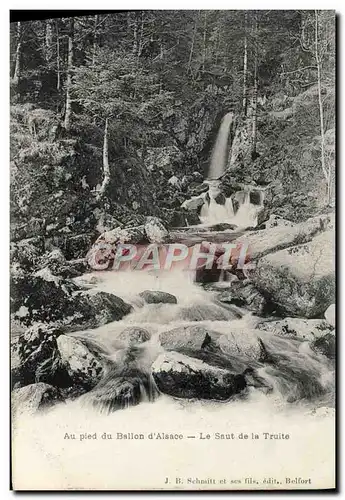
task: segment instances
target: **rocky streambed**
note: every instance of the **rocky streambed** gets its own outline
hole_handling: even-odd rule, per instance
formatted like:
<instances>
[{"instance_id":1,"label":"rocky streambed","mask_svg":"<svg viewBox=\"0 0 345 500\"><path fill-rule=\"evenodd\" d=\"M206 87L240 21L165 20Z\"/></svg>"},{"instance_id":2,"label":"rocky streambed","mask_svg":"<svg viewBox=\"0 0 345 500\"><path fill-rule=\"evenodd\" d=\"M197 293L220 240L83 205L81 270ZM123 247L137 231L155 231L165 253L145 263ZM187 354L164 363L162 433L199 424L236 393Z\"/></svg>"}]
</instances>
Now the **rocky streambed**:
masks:
<instances>
[{"instance_id":1,"label":"rocky streambed","mask_svg":"<svg viewBox=\"0 0 345 500\"><path fill-rule=\"evenodd\" d=\"M145 271L119 272L111 270L89 272L84 260L67 261L59 250L55 250L36 260L30 270L17 262L12 272L12 397L14 413L33 413L72 401L105 414L147 401L156 402L164 395L180 400L222 402L230 405L237 401L247 401L256 392L267 398L279 398L286 405L305 404L312 408L333 406L334 385L335 332L333 234L334 220L331 214L317 217L291 227L283 222L267 229L237 234L234 229L231 236L235 242L246 239L251 252L251 264L244 273L228 270L219 281L195 283L191 274L181 270L170 272ZM125 237L129 241L137 240L139 233L150 241L174 236L151 219L145 228L129 229ZM183 230L185 240L196 241L195 228ZM116 239L119 232L113 231L100 236L103 241Z\"/></svg>"}]
</instances>

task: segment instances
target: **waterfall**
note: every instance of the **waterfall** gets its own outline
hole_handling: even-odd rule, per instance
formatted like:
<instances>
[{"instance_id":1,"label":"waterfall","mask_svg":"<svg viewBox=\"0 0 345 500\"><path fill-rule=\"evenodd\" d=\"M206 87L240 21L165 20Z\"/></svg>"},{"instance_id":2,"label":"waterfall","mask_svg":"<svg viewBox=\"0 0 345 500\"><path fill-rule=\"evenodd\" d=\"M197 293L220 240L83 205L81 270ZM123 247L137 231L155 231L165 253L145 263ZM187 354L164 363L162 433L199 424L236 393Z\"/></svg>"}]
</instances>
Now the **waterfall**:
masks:
<instances>
[{"instance_id":1,"label":"waterfall","mask_svg":"<svg viewBox=\"0 0 345 500\"><path fill-rule=\"evenodd\" d=\"M241 228L252 227L256 227L258 222L258 212L262 209L263 203L263 193L260 191L260 204L251 204L250 197L251 188L246 190L243 199L238 200L239 204L237 212L234 211L233 202L231 198L225 198L221 191L220 185L221 183L220 179L223 175L226 169L227 162L228 144L230 131L233 120L233 113L229 112L223 117L212 153L207 179L205 182L209 184L208 199L201 208L200 218L203 225L211 225L221 223L228 223L233 224Z\"/></svg>"},{"instance_id":2,"label":"waterfall","mask_svg":"<svg viewBox=\"0 0 345 500\"><path fill-rule=\"evenodd\" d=\"M233 120L233 113L229 112L223 117L218 133L217 137L212 154L208 175L209 180L219 179L224 173L226 168L227 158L227 151L228 141L230 130L231 125Z\"/></svg>"}]
</instances>

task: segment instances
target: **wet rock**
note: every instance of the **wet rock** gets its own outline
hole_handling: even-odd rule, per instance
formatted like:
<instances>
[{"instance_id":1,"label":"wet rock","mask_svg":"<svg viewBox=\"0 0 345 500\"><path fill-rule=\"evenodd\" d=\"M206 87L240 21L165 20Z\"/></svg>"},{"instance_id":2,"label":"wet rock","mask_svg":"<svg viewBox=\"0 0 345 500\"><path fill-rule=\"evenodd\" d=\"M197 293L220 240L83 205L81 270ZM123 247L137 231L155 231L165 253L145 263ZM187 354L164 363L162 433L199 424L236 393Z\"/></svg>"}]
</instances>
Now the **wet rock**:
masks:
<instances>
[{"instance_id":1,"label":"wet rock","mask_svg":"<svg viewBox=\"0 0 345 500\"><path fill-rule=\"evenodd\" d=\"M265 309L267 305L267 302L265 298L255 286L248 280L237 281L233 281L230 288L221 292L217 297L220 302L224 303L233 304L240 307L244 307L258 315L264 314Z\"/></svg>"},{"instance_id":2,"label":"wet rock","mask_svg":"<svg viewBox=\"0 0 345 500\"><path fill-rule=\"evenodd\" d=\"M217 304L207 304L204 303L200 304L196 304L186 307L181 308L180 311L181 318L186 321L229 321L237 319L241 316L235 312L222 306Z\"/></svg>"},{"instance_id":3,"label":"wet rock","mask_svg":"<svg viewBox=\"0 0 345 500\"><path fill-rule=\"evenodd\" d=\"M131 306L127 304L117 296L105 292L89 291L84 291L71 281L56 277L51 274L47 267L33 275L22 273L16 273L11 276L11 309L17 319L24 325L28 326L35 322L52 323L65 326L73 329L94 328L108 322L118 320L131 311Z\"/></svg>"},{"instance_id":4,"label":"wet rock","mask_svg":"<svg viewBox=\"0 0 345 500\"><path fill-rule=\"evenodd\" d=\"M316 339L312 342L310 346L316 353L321 354L332 360L335 360L336 354L335 349L336 351L336 345L335 334L329 333L325 335Z\"/></svg>"},{"instance_id":5,"label":"wet rock","mask_svg":"<svg viewBox=\"0 0 345 500\"><path fill-rule=\"evenodd\" d=\"M267 355L265 347L256 330L244 328L230 331L225 335L221 335L216 342L222 352L223 353L234 358L238 357L247 360L257 360L264 361Z\"/></svg>"},{"instance_id":6,"label":"wet rock","mask_svg":"<svg viewBox=\"0 0 345 500\"><path fill-rule=\"evenodd\" d=\"M180 352L184 350L195 351L209 347L212 342L219 338L221 334L215 331L206 328L202 326L192 325L194 326L183 326L161 333L159 337L161 345L167 350L174 350Z\"/></svg>"},{"instance_id":7,"label":"wet rock","mask_svg":"<svg viewBox=\"0 0 345 500\"><path fill-rule=\"evenodd\" d=\"M214 197L214 199L216 203L221 205L225 205L226 199L224 194L220 192Z\"/></svg>"},{"instance_id":8,"label":"wet rock","mask_svg":"<svg viewBox=\"0 0 345 500\"><path fill-rule=\"evenodd\" d=\"M102 378L104 374L103 364L98 356L96 356L79 340L70 336L64 335L60 335L57 339L57 345L61 359L61 363L66 369L74 385L87 389L93 388Z\"/></svg>"},{"instance_id":9,"label":"wet rock","mask_svg":"<svg viewBox=\"0 0 345 500\"><path fill-rule=\"evenodd\" d=\"M101 291L89 290L75 293L72 299L72 304L70 308L71 315L64 318L63 323L71 329L76 330L87 328L95 328L113 321L117 321L121 319L132 311L132 307L120 298L112 294Z\"/></svg>"},{"instance_id":10,"label":"wet rock","mask_svg":"<svg viewBox=\"0 0 345 500\"><path fill-rule=\"evenodd\" d=\"M162 346L167 350L172 350L190 355L191 356L200 357L200 352L205 351L226 355L227 359L233 359L240 358L244 360L254 360L264 359L265 355L265 350L261 340L258 336L258 332L252 329L243 328L231 331L229 325L229 330L226 335L222 333L197 325L190 326L182 326L166 332L162 332L159 337ZM214 364L210 357L209 359L210 364Z\"/></svg>"},{"instance_id":11,"label":"wet rock","mask_svg":"<svg viewBox=\"0 0 345 500\"><path fill-rule=\"evenodd\" d=\"M215 231L220 232L230 230L236 230L238 226L234 224L226 223L217 223L219 224L214 224L210 226L208 226L208 230L211 231Z\"/></svg>"},{"instance_id":12,"label":"wet rock","mask_svg":"<svg viewBox=\"0 0 345 500\"><path fill-rule=\"evenodd\" d=\"M11 401L12 411L14 416L19 416L20 414L33 415L42 410L46 410L58 403L63 401L61 393L58 389L48 384L47 384L41 382L28 385L24 387L12 390Z\"/></svg>"},{"instance_id":13,"label":"wet rock","mask_svg":"<svg viewBox=\"0 0 345 500\"><path fill-rule=\"evenodd\" d=\"M131 345L135 345L143 343L149 340L150 340L151 336L150 332L149 332L144 328L132 326L134 327L128 327L123 330L120 334L118 338L122 341L131 346Z\"/></svg>"},{"instance_id":14,"label":"wet rock","mask_svg":"<svg viewBox=\"0 0 345 500\"><path fill-rule=\"evenodd\" d=\"M221 400L227 400L232 396L242 391L246 386L244 376L232 373L223 369L209 365L203 361L174 352L168 352L160 355L154 363L152 367L152 371L153 377L157 386L160 391L171 396L182 398L191 398Z\"/></svg>"},{"instance_id":15,"label":"wet rock","mask_svg":"<svg viewBox=\"0 0 345 500\"><path fill-rule=\"evenodd\" d=\"M166 303L173 304L177 304L177 300L175 296L166 292L150 290L146 290L140 293L139 292L139 296L143 298L146 303L153 304Z\"/></svg>"},{"instance_id":16,"label":"wet rock","mask_svg":"<svg viewBox=\"0 0 345 500\"><path fill-rule=\"evenodd\" d=\"M335 328L336 318L336 311L335 304L331 304L327 309L324 314L324 316L329 325L330 325L334 328Z\"/></svg>"},{"instance_id":17,"label":"wet rock","mask_svg":"<svg viewBox=\"0 0 345 500\"><path fill-rule=\"evenodd\" d=\"M37 382L43 382L54 385L64 387L70 385L71 381L66 371L62 365L57 345L57 337L62 334L60 329L40 324L36 324L28 329L15 340L11 344L11 354L13 361L11 365L11 378L12 386L23 386Z\"/></svg>"},{"instance_id":18,"label":"wet rock","mask_svg":"<svg viewBox=\"0 0 345 500\"><path fill-rule=\"evenodd\" d=\"M249 277L259 290L273 302L285 315L309 318L321 316L327 308L335 301L335 275L334 236L333 231L327 231L315 237L308 243L299 245L272 253L260 259L255 269L250 270Z\"/></svg>"},{"instance_id":19,"label":"wet rock","mask_svg":"<svg viewBox=\"0 0 345 500\"><path fill-rule=\"evenodd\" d=\"M168 230L165 227L160 219L156 217L148 217L147 221L144 228L147 237L149 242L154 243L161 243L165 242L168 238L169 234Z\"/></svg>"},{"instance_id":20,"label":"wet rock","mask_svg":"<svg viewBox=\"0 0 345 500\"><path fill-rule=\"evenodd\" d=\"M280 337L302 340L312 341L331 332L332 328L328 325L326 321L321 319L314 319L292 318L289 317L279 320L260 323L256 326L259 330L268 331Z\"/></svg>"},{"instance_id":21,"label":"wet rock","mask_svg":"<svg viewBox=\"0 0 345 500\"><path fill-rule=\"evenodd\" d=\"M205 198L202 196L195 196L197 197L192 197L191 199L184 201L181 207L188 211L197 212L195 213L200 214L201 209L205 202Z\"/></svg>"}]
</instances>

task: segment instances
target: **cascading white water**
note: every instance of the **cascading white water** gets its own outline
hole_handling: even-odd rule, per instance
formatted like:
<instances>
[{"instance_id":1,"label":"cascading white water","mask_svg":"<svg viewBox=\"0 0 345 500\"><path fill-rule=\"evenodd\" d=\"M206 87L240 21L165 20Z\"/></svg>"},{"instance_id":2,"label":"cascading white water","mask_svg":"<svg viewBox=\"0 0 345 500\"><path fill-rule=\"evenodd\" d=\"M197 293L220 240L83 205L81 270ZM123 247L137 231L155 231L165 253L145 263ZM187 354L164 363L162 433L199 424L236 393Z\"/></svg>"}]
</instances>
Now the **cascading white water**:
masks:
<instances>
[{"instance_id":1,"label":"cascading white water","mask_svg":"<svg viewBox=\"0 0 345 500\"><path fill-rule=\"evenodd\" d=\"M223 117L218 133L217 137L212 154L211 159L210 165L208 173L208 180L214 180L219 179L224 173L226 167L227 159L228 145L228 141L231 125L233 121L233 113L229 112Z\"/></svg>"},{"instance_id":2,"label":"cascading white water","mask_svg":"<svg viewBox=\"0 0 345 500\"><path fill-rule=\"evenodd\" d=\"M233 113L229 112L223 117L212 153L207 179L205 182L209 184L209 200L206 200L201 210L200 218L203 225L211 225L221 223L225 223L234 224L240 228L253 227L257 226L257 216L259 211L262 207L263 199L262 195L260 205L255 205L250 202L250 190L246 190L244 200L239 202L238 212L234 213L233 203L231 198L226 198L224 203L217 203L217 197L221 194L220 187L220 179L225 172L227 163L228 145L230 132L233 121Z\"/></svg>"},{"instance_id":3,"label":"cascading white water","mask_svg":"<svg viewBox=\"0 0 345 500\"><path fill-rule=\"evenodd\" d=\"M263 201L263 197L261 192L261 203L257 205L250 202L250 190L248 189L245 193L244 199L239 201L239 206L237 212L234 213L233 203L231 198L226 198L224 204L219 204L216 200L217 196L220 192L219 187L219 181L207 181L210 186L208 193L209 195L209 202L206 201L202 207L200 217L203 225L211 225L221 223L226 223L233 224L240 228L256 227L258 214L262 207Z\"/></svg>"},{"instance_id":4,"label":"cascading white water","mask_svg":"<svg viewBox=\"0 0 345 500\"><path fill-rule=\"evenodd\" d=\"M103 439L102 435L134 434L158 432L193 434L200 431L213 433L244 432L292 432L292 438L284 444L283 464L285 474L294 477L296 464L295 456L296 442L301 443L300 451L314 448L315 436L321 432L326 443L333 443L334 419L331 413L321 418L313 413L315 407L331 406L328 400L322 398L328 396L333 383L333 377L330 367L303 343L276 338L270 332L262 332L262 339L267 349L274 357L274 362L258 368L258 373L274 390L268 394L254 387L249 388L246 397L238 397L229 402L183 400L156 394L148 379L151 365L162 350L159 341L159 333L185 324L196 324L229 336L233 332L247 332L255 327L257 319L250 315L231 320L231 313L213 303L214 295L195 284L181 271L157 274L145 271L121 272L93 272L97 282L95 288L118 295L133 305L134 310L122 320L109 323L96 329L72 334L81 339L95 341L105 348L115 367L115 377L110 372L97 392L89 392L75 400L56 405L47 413L30 418L26 416L14 426L13 440L17 455L15 463L16 473L31 480L26 473L28 463L42 474L41 486L48 488L92 488L99 483L100 478L105 478L104 488L120 487L122 476L128 479L128 464L136 464L138 471L130 481L135 487L143 488L150 473L140 474L137 457L149 457L152 479L161 466L165 469L162 477L168 476L171 465L171 455L179 456L180 466L187 469L190 463L195 463L195 454L203 454L205 449L196 438L189 447L185 443L167 442L158 449L158 443L150 441ZM244 469L247 475L256 475L258 470L258 456L267 454L267 441L260 440L255 445L255 452L242 453L244 444L240 439L223 443L214 441L210 449L210 459L226 477L228 465L221 457L230 452L237 457L246 457L244 462L236 458L232 471L242 478ZM122 409L116 411L111 402L119 381L116 375L119 366L131 380L141 378L139 389L141 404L130 407L124 394ZM129 326L140 326L150 331L151 339L140 346L134 353L120 345L117 335ZM137 294L147 288L175 294L178 304L144 304ZM97 440L80 441L79 435L97 433ZM189 319L185 312L197 310L200 320ZM318 458L322 464L329 457L319 449ZM272 470L272 464L268 475L281 473L280 469ZM65 439L65 434L78 436L75 440ZM84 280L90 281L89 277L84 275Z\"/></svg>"}]
</instances>

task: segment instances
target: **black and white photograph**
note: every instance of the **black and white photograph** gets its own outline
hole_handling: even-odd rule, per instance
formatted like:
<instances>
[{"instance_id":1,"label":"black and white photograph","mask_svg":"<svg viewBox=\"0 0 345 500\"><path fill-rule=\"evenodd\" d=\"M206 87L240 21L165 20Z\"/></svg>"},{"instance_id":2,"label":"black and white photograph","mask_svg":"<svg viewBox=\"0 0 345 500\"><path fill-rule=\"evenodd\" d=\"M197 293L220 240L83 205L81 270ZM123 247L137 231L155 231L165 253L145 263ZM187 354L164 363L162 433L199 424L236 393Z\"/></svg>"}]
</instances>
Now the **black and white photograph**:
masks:
<instances>
[{"instance_id":1,"label":"black and white photograph","mask_svg":"<svg viewBox=\"0 0 345 500\"><path fill-rule=\"evenodd\" d=\"M336 306L335 243L336 179L336 11L330 10L146 10L42 11L10 10L10 293L11 479L15 491L189 491L334 490L336 486Z\"/></svg>"}]
</instances>

